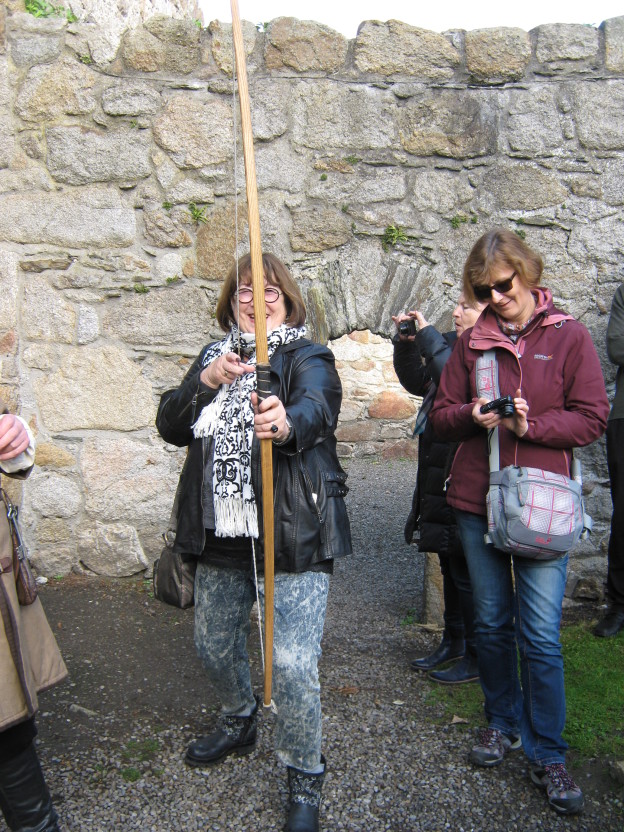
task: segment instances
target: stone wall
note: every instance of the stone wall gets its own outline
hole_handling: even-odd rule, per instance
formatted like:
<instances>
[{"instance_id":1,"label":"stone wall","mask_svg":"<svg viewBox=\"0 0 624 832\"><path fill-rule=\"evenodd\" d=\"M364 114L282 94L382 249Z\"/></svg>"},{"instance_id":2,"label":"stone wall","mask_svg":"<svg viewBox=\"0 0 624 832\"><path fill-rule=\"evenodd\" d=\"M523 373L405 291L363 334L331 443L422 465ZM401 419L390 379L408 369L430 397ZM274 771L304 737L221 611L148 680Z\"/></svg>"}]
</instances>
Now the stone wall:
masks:
<instances>
[{"instance_id":1,"label":"stone wall","mask_svg":"<svg viewBox=\"0 0 624 832\"><path fill-rule=\"evenodd\" d=\"M178 382L201 345L219 333L212 317L221 281L235 251L247 248L242 161L235 171L231 27L217 22L200 29L189 3L169 3L167 16L123 17L134 5L100 3L70 4L79 21L24 15L16 2L0 7L0 392L29 419L38 437L37 468L23 489L23 519L37 568L50 576L83 566L104 575L130 574L147 566L159 548L183 454L160 441L152 425L160 393ZM477 237L495 224L513 228L545 256L546 280L558 302L586 324L595 339L609 383L614 375L605 355L604 334L611 297L620 280L624 238L624 23L622 16L600 26L546 25L529 32L503 28L437 34L396 22L365 21L352 41L317 23L278 18L261 31L244 22L264 247L289 263L304 292L314 335L334 345L347 393L339 435L343 453L413 454L410 432L416 403L402 393L391 370L391 313L418 306L435 326L449 327L464 258ZM603 444L584 451L588 499L597 527L592 541L577 560L581 591L598 592L603 571L609 506ZM106 25L111 6L121 11ZM135 4L144 11L163 7Z\"/></svg>"}]
</instances>

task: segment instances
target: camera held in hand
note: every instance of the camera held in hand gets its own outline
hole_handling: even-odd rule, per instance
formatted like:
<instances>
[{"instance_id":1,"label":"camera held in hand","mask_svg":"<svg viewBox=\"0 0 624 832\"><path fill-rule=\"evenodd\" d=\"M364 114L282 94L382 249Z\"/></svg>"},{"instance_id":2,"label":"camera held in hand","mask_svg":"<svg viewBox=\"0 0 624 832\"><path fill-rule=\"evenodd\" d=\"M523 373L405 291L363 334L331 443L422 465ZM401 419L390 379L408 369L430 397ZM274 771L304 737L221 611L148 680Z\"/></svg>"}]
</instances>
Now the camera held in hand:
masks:
<instances>
[{"instance_id":1,"label":"camera held in hand","mask_svg":"<svg viewBox=\"0 0 624 832\"><path fill-rule=\"evenodd\" d=\"M515 409L513 397L509 395L507 395L486 403L480 407L480 412L484 414L495 411L501 418L508 418L513 416Z\"/></svg>"},{"instance_id":2,"label":"camera held in hand","mask_svg":"<svg viewBox=\"0 0 624 832\"><path fill-rule=\"evenodd\" d=\"M406 337L415 336L417 331L416 326L416 322L412 319L408 319L399 322L398 327L398 331L400 335Z\"/></svg>"}]
</instances>

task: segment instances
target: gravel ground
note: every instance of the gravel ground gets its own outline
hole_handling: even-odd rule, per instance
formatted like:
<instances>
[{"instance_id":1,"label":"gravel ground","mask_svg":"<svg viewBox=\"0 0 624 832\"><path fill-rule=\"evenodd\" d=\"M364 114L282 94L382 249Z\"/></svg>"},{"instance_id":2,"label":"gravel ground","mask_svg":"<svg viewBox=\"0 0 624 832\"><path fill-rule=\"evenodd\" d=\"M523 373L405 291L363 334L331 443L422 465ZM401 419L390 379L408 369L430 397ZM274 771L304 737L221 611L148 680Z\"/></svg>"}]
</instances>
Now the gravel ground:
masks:
<instances>
[{"instance_id":1,"label":"gravel ground","mask_svg":"<svg viewBox=\"0 0 624 832\"><path fill-rule=\"evenodd\" d=\"M418 832L422 830L547 832L566 829L575 832L613 832L624 829L624 789L608 777L607 761L571 762L587 796L585 814L563 820L548 808L544 796L531 784L522 752L516 752L495 770L474 769L466 758L476 726L447 721L430 693L436 685L408 668L409 660L432 649L440 635L410 622L421 615L423 558L403 541L402 528L410 500L414 469L410 463L357 461L349 464L351 493L348 498L356 555L337 564L331 590L321 665L327 771L322 812L322 829L355 832ZM262 832L282 829L287 801L286 775L272 754L272 715L261 717L259 743L254 753L207 770L188 769L181 760L187 742L211 726L217 708L193 649L192 614L166 607L149 597L149 584L135 580L111 581L73 577L45 586L41 596L71 672L69 682L41 696L39 751L65 832L153 831ZM261 671L255 634L252 649L259 690Z\"/></svg>"}]
</instances>

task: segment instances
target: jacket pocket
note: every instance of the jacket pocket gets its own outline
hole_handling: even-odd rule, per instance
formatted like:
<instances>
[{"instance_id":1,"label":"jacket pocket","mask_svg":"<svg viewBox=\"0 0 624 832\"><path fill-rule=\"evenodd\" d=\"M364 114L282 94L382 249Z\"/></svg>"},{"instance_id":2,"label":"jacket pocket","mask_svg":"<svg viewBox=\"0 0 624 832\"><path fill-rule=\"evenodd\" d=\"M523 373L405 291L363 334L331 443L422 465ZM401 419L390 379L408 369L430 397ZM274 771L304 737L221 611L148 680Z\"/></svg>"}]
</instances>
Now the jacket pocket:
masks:
<instances>
[{"instance_id":1,"label":"jacket pocket","mask_svg":"<svg viewBox=\"0 0 624 832\"><path fill-rule=\"evenodd\" d=\"M331 471L325 471L322 475L322 479L324 483L325 490L327 497L344 497L348 493L349 489L346 485L347 475L345 472Z\"/></svg>"}]
</instances>

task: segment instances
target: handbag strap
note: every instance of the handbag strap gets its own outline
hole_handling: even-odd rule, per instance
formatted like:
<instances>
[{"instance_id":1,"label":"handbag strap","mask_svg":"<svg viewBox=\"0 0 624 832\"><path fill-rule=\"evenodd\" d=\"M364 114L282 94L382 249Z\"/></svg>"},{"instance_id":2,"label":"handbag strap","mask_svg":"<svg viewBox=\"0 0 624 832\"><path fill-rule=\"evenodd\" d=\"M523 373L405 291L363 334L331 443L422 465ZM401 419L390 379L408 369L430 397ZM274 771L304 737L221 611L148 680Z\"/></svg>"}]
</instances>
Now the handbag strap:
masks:
<instances>
[{"instance_id":1,"label":"handbag strap","mask_svg":"<svg viewBox=\"0 0 624 832\"><path fill-rule=\"evenodd\" d=\"M29 717L36 713L37 707L29 686L25 664L21 646L19 628L13 607L10 601L4 581L0 580L0 616L3 622L5 634L25 700Z\"/></svg>"},{"instance_id":2,"label":"handbag strap","mask_svg":"<svg viewBox=\"0 0 624 832\"><path fill-rule=\"evenodd\" d=\"M498 372L496 352L493 348L484 352L477 361L477 398L487 398L491 400L500 397L500 391L498 383ZM490 472L500 471L500 455L498 426L489 431L488 435L489 453L489 464ZM580 460L574 456L574 449L571 448L570 477L582 485L581 465ZM486 381L491 378L491 385Z\"/></svg>"},{"instance_id":3,"label":"handbag strap","mask_svg":"<svg viewBox=\"0 0 624 832\"><path fill-rule=\"evenodd\" d=\"M13 545L13 553L15 561L22 561L27 559L26 549L19 529L18 520L19 511L17 506L12 503L4 489L0 487L0 495L6 507L6 513Z\"/></svg>"},{"instance_id":4,"label":"handbag strap","mask_svg":"<svg viewBox=\"0 0 624 832\"><path fill-rule=\"evenodd\" d=\"M500 390L498 380L498 368L495 349L488 349L477 360L477 368L476 385L478 398L487 398L490 402L500 397ZM489 465L490 472L500 471L500 455L498 426L488 431Z\"/></svg>"},{"instance_id":5,"label":"handbag strap","mask_svg":"<svg viewBox=\"0 0 624 832\"><path fill-rule=\"evenodd\" d=\"M171 513L167 529L162 536L165 543L168 547L172 547L175 541L177 529L177 519L178 509L182 488L182 479L188 458L188 452L180 475L179 477Z\"/></svg>"}]
</instances>

